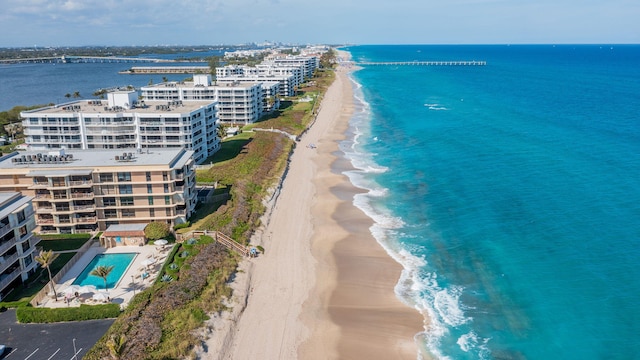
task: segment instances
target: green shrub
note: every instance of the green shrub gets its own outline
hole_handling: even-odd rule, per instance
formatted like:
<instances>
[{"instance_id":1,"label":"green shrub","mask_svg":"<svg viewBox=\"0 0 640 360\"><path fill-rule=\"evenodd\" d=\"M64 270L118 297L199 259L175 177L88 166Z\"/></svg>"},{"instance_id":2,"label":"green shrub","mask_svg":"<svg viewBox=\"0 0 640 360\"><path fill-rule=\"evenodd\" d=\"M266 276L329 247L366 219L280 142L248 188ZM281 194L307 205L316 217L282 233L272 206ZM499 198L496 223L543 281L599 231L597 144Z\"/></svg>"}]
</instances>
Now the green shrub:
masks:
<instances>
[{"instance_id":1,"label":"green shrub","mask_svg":"<svg viewBox=\"0 0 640 360\"><path fill-rule=\"evenodd\" d=\"M91 238L92 234L86 233L82 233L78 234L51 234L41 235L37 236L39 237L43 240L88 240Z\"/></svg>"},{"instance_id":2,"label":"green shrub","mask_svg":"<svg viewBox=\"0 0 640 360\"><path fill-rule=\"evenodd\" d=\"M119 316L120 312L120 305L112 303L111 304L95 305L80 305L80 307L52 308L17 307L16 316L19 323L48 323L68 321L80 321L98 319L115 318Z\"/></svg>"},{"instance_id":3,"label":"green shrub","mask_svg":"<svg viewBox=\"0 0 640 360\"><path fill-rule=\"evenodd\" d=\"M0 302L0 308L16 308L24 306L27 306L29 303L29 301L13 301L9 302Z\"/></svg>"},{"instance_id":4,"label":"green shrub","mask_svg":"<svg viewBox=\"0 0 640 360\"><path fill-rule=\"evenodd\" d=\"M190 227L192 222L188 221L187 222L175 225L173 229L176 230L177 230Z\"/></svg>"},{"instance_id":5,"label":"green shrub","mask_svg":"<svg viewBox=\"0 0 640 360\"><path fill-rule=\"evenodd\" d=\"M170 227L167 223L159 222L151 222L145 227L144 232L146 237L150 240L157 240L166 237L170 234Z\"/></svg>"}]
</instances>

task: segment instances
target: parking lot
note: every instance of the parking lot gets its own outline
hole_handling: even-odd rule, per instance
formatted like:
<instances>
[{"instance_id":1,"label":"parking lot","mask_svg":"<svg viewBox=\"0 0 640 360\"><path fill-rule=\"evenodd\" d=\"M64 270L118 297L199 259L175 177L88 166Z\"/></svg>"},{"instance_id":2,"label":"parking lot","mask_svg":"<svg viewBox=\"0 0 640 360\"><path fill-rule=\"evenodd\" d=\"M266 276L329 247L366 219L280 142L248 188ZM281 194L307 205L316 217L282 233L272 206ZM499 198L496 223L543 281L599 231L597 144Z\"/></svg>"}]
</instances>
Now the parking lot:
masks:
<instances>
[{"instance_id":1,"label":"parking lot","mask_svg":"<svg viewBox=\"0 0 640 360\"><path fill-rule=\"evenodd\" d=\"M113 319L49 324L19 324L16 320L15 309L10 309L0 314L0 344L6 345L5 354L0 355L0 359L15 360L72 360L81 359L92 346L103 336L114 321Z\"/></svg>"}]
</instances>

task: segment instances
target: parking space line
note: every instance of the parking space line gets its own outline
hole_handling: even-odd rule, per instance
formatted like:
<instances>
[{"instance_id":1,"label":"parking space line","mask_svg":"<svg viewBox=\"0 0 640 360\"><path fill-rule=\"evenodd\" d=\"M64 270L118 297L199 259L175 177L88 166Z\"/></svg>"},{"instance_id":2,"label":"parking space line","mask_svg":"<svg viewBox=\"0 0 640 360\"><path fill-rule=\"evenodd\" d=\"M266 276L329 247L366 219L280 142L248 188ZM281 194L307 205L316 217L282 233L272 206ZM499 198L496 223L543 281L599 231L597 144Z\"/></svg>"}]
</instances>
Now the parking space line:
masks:
<instances>
[{"instance_id":1,"label":"parking space line","mask_svg":"<svg viewBox=\"0 0 640 360\"><path fill-rule=\"evenodd\" d=\"M36 350L35 350L28 356L23 360L27 360L36 353L39 349L40 348L36 348Z\"/></svg>"},{"instance_id":2,"label":"parking space line","mask_svg":"<svg viewBox=\"0 0 640 360\"><path fill-rule=\"evenodd\" d=\"M81 352L83 348L79 348L81 349L78 349L76 353L75 353L73 357L70 358L70 360L77 360L77 355Z\"/></svg>"},{"instance_id":3,"label":"parking space line","mask_svg":"<svg viewBox=\"0 0 640 360\"><path fill-rule=\"evenodd\" d=\"M59 348L46 360L51 360L61 349Z\"/></svg>"},{"instance_id":4,"label":"parking space line","mask_svg":"<svg viewBox=\"0 0 640 360\"><path fill-rule=\"evenodd\" d=\"M17 351L17 348L13 348L12 351L7 354L4 358L5 359L12 355L13 353Z\"/></svg>"}]
</instances>

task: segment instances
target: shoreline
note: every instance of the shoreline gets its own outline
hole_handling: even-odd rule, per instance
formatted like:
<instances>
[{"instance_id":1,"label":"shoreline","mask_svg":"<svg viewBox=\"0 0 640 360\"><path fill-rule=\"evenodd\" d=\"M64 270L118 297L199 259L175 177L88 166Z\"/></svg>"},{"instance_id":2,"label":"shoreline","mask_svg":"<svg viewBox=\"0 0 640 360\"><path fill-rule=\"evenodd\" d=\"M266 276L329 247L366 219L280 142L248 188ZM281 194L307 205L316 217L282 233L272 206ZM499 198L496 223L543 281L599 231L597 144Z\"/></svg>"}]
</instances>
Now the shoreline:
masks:
<instances>
[{"instance_id":1,"label":"shoreline","mask_svg":"<svg viewBox=\"0 0 640 360\"><path fill-rule=\"evenodd\" d=\"M329 358L414 359L419 357L414 335L424 331L422 314L404 304L396 296L394 289L403 268L376 241L369 229L374 221L353 204L353 195L363 191L353 186L343 171L352 169L350 162L339 154L339 143L346 138L354 105L352 82L348 75L353 69L339 66L336 71L336 78L325 94L315 122L302 137L291 157L287 173L271 200L261 228L254 234L251 243L265 247L265 253L256 258L242 261L232 285L234 294L229 304L232 310L212 317L203 336L207 338L198 353L198 358L231 359L254 358L277 359L325 359ZM350 55L340 50L338 56Z\"/></svg>"}]
</instances>

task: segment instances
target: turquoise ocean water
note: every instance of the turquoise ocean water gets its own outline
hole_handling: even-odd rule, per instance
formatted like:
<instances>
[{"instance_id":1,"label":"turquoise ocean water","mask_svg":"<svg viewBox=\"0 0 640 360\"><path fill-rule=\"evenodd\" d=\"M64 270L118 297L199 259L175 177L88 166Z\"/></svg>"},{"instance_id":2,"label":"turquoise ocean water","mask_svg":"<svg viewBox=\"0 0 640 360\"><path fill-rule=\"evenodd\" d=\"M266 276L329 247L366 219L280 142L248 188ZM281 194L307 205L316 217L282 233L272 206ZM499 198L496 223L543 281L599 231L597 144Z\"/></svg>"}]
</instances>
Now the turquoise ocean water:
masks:
<instances>
[{"instance_id":1,"label":"turquoise ocean water","mask_svg":"<svg viewBox=\"0 0 640 360\"><path fill-rule=\"evenodd\" d=\"M357 170L348 174L354 184L371 191L356 198L355 203L377 221L371 232L405 269L396 289L399 298L426 314L431 321L423 334L417 334L418 343L439 359L640 359L640 268L640 45L519 46L357 46L346 48L356 61L486 60L486 67L366 66L352 74L357 106L351 122L351 137L340 145Z\"/></svg>"}]
</instances>

